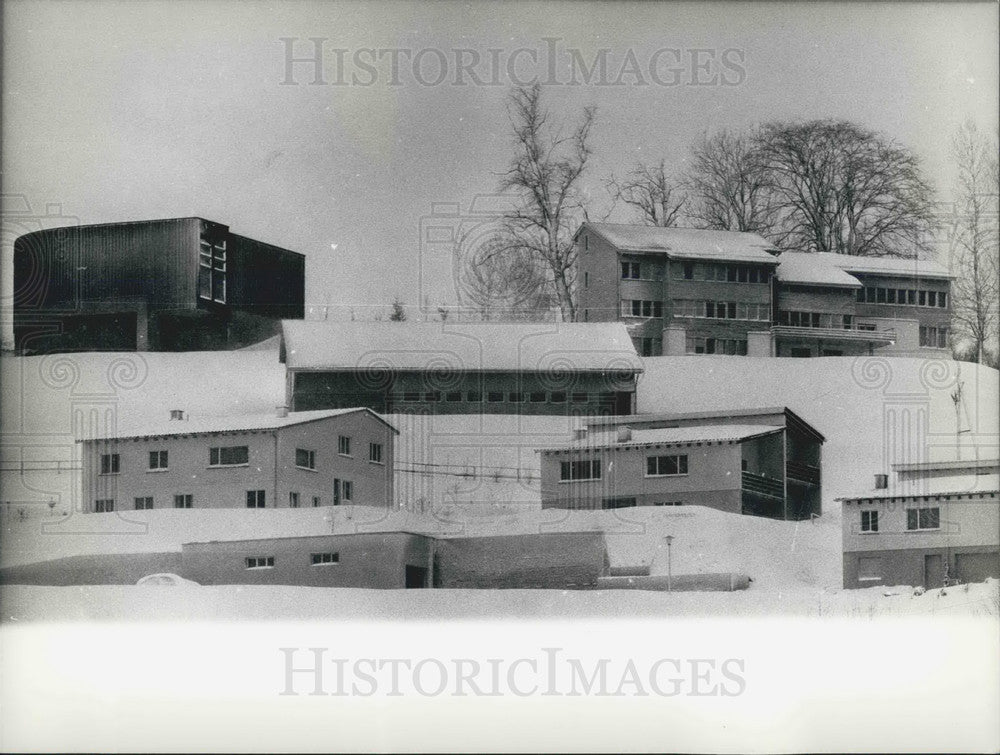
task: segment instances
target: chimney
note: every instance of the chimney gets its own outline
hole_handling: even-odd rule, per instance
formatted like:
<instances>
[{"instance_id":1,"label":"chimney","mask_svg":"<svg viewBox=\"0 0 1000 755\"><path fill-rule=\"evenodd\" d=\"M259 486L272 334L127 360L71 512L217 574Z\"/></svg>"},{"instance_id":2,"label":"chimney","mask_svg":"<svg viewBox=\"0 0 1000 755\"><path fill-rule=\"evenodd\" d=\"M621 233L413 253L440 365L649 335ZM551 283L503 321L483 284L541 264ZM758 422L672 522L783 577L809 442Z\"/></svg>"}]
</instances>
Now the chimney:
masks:
<instances>
[{"instance_id":1,"label":"chimney","mask_svg":"<svg viewBox=\"0 0 1000 755\"><path fill-rule=\"evenodd\" d=\"M183 421L185 418L185 414L184 410L178 409L170 409L169 412L169 417L171 421Z\"/></svg>"},{"instance_id":2,"label":"chimney","mask_svg":"<svg viewBox=\"0 0 1000 755\"><path fill-rule=\"evenodd\" d=\"M276 407L276 416L279 418L284 418L288 416L288 407L285 405L280 405Z\"/></svg>"},{"instance_id":3,"label":"chimney","mask_svg":"<svg viewBox=\"0 0 1000 755\"><path fill-rule=\"evenodd\" d=\"M617 428L617 442L622 443L630 441L632 438L632 432L630 427L626 425Z\"/></svg>"},{"instance_id":4,"label":"chimney","mask_svg":"<svg viewBox=\"0 0 1000 755\"><path fill-rule=\"evenodd\" d=\"M882 490L887 489L888 483L888 474L875 474L875 490Z\"/></svg>"}]
</instances>

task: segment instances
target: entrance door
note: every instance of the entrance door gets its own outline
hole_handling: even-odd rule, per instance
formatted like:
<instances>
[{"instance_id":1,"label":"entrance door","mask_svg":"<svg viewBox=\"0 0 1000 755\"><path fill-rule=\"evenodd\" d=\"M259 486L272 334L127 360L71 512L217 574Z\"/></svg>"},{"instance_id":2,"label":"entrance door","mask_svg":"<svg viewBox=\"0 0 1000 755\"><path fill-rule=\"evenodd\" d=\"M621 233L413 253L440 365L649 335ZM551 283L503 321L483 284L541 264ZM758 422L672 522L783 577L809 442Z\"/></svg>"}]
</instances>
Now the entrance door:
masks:
<instances>
[{"instance_id":1,"label":"entrance door","mask_svg":"<svg viewBox=\"0 0 1000 755\"><path fill-rule=\"evenodd\" d=\"M427 587L427 580L428 568L419 566L405 565L405 588L423 588Z\"/></svg>"},{"instance_id":2,"label":"entrance door","mask_svg":"<svg viewBox=\"0 0 1000 755\"><path fill-rule=\"evenodd\" d=\"M939 553L932 555L925 555L924 560L924 587L928 589L941 588L944 583L944 566L942 557Z\"/></svg>"}]
</instances>

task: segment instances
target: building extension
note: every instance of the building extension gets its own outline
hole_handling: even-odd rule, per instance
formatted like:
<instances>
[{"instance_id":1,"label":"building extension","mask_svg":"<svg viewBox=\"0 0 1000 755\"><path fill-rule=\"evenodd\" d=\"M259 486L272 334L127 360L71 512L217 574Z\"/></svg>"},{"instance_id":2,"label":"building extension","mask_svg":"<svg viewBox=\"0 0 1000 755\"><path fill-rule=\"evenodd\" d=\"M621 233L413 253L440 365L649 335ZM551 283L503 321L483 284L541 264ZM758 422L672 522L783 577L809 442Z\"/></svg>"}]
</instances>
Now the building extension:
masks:
<instances>
[{"instance_id":1,"label":"building extension","mask_svg":"<svg viewBox=\"0 0 1000 755\"><path fill-rule=\"evenodd\" d=\"M382 413L516 414L537 415L568 414L592 415L629 414L635 411L636 380L643 368L625 328L622 324L546 323L448 323L284 321L280 357L286 365L286 403L293 412L348 406L365 406Z\"/></svg>"},{"instance_id":2,"label":"building extension","mask_svg":"<svg viewBox=\"0 0 1000 755\"><path fill-rule=\"evenodd\" d=\"M185 420L179 411L170 412L174 419L132 431L82 440L83 511L101 513L112 511L169 508L289 508L353 504L385 507L393 505L393 441L398 432L377 414L365 408L305 412L292 415L280 410L276 414Z\"/></svg>"},{"instance_id":3,"label":"building extension","mask_svg":"<svg viewBox=\"0 0 1000 755\"><path fill-rule=\"evenodd\" d=\"M927 462L894 466L895 478L891 481L888 475L876 475L873 488L855 496L841 498L843 509L843 583L845 588L853 588L907 585L937 588L956 582L979 582L989 577L1000 578L1000 461L993 459L975 461Z\"/></svg>"},{"instance_id":4,"label":"building extension","mask_svg":"<svg viewBox=\"0 0 1000 755\"><path fill-rule=\"evenodd\" d=\"M305 263L304 255L230 232L228 225L192 217L55 228L22 235L14 243L14 329L16 350L25 354L71 351L174 351L239 348L275 335L281 319L303 318Z\"/></svg>"},{"instance_id":5,"label":"building extension","mask_svg":"<svg viewBox=\"0 0 1000 755\"><path fill-rule=\"evenodd\" d=\"M603 509L643 506L701 505L732 513L796 520L821 514L821 447L824 437L787 407L720 412L642 415L592 420L565 445L540 449L542 508Z\"/></svg>"},{"instance_id":6,"label":"building extension","mask_svg":"<svg viewBox=\"0 0 1000 755\"><path fill-rule=\"evenodd\" d=\"M575 240L579 262L579 306L582 319L591 322L624 322L642 356L701 354L808 357L874 354L936 357L948 354L951 274L936 262L894 258L873 258L824 253L781 252L759 235L746 233L587 222L578 229Z\"/></svg>"}]
</instances>

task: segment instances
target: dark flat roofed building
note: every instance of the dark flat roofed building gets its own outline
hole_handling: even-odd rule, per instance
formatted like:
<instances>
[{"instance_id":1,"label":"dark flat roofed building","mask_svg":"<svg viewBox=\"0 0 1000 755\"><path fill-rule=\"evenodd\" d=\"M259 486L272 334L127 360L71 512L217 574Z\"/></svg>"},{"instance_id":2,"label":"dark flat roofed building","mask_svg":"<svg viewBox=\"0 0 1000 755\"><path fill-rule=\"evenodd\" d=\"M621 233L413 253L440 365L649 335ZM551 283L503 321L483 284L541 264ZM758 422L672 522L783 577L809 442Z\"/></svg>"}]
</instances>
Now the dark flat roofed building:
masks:
<instances>
[{"instance_id":1,"label":"dark flat roofed building","mask_svg":"<svg viewBox=\"0 0 1000 755\"><path fill-rule=\"evenodd\" d=\"M14 243L14 326L16 350L23 354L69 351L174 351L238 348L276 335L280 320L304 317L305 258L302 254L232 233L226 225L196 217L63 227L21 235Z\"/></svg>"},{"instance_id":2,"label":"dark flat roofed building","mask_svg":"<svg viewBox=\"0 0 1000 755\"><path fill-rule=\"evenodd\" d=\"M821 448L823 436L789 409L780 407L722 412L641 415L589 420L566 445L541 449L542 507L599 509L654 505L702 505L728 512L797 520L821 514Z\"/></svg>"},{"instance_id":3,"label":"dark flat roofed building","mask_svg":"<svg viewBox=\"0 0 1000 755\"><path fill-rule=\"evenodd\" d=\"M636 380L643 367L622 324L548 323L450 323L286 321L282 325L281 358L286 366L286 403L294 411L362 405L384 413L578 415L629 414L635 411Z\"/></svg>"}]
</instances>

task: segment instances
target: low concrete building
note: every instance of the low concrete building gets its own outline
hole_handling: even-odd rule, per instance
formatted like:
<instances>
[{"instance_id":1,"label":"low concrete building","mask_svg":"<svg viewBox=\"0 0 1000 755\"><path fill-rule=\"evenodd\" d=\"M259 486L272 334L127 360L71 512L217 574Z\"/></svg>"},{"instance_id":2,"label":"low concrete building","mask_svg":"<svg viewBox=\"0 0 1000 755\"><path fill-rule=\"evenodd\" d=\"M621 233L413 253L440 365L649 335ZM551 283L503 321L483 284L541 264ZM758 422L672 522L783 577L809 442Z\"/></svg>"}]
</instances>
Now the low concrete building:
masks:
<instances>
[{"instance_id":1,"label":"low concrete building","mask_svg":"<svg viewBox=\"0 0 1000 755\"><path fill-rule=\"evenodd\" d=\"M504 414L546 415L561 414L629 414L635 411L636 377L644 368L622 324L544 323L446 323L289 321L282 323L281 359L286 365L286 402L293 412L361 405L383 413Z\"/></svg>"},{"instance_id":2,"label":"low concrete building","mask_svg":"<svg viewBox=\"0 0 1000 755\"><path fill-rule=\"evenodd\" d=\"M351 503L385 507L393 504L393 440L398 431L366 407L298 413L292 416L281 410L272 415L250 415L222 418L185 419L181 411L170 412L171 419L100 437L82 439L82 465L83 507L86 512L105 512L130 509L252 507L257 508L324 506Z\"/></svg>"},{"instance_id":3,"label":"low concrete building","mask_svg":"<svg viewBox=\"0 0 1000 755\"><path fill-rule=\"evenodd\" d=\"M956 582L977 582L989 577L1000 577L1000 477L996 460L981 462L952 462L909 464L896 466L897 479L890 481L887 475L877 475L873 487L865 493L839 499L843 507L843 581L845 589L889 585L910 585L937 588Z\"/></svg>"},{"instance_id":4,"label":"low concrete building","mask_svg":"<svg viewBox=\"0 0 1000 755\"><path fill-rule=\"evenodd\" d=\"M603 509L651 505L703 505L723 511L785 519L801 519L821 514L821 447L824 437L786 407L725 412L648 415L592 420L567 445L538 449L541 456L542 508Z\"/></svg>"}]
</instances>

